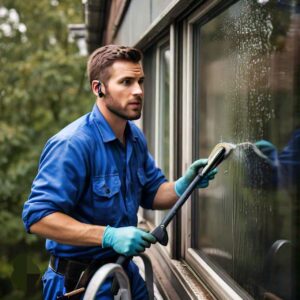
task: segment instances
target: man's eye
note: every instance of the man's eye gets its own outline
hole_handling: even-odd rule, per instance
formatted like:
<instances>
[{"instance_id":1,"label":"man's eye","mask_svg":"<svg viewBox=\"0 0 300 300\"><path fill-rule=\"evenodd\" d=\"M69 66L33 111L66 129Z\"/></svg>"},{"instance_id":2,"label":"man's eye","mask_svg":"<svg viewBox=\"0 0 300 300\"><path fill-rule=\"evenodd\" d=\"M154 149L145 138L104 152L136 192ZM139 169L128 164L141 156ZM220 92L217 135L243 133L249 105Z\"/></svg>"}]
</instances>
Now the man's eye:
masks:
<instances>
[{"instance_id":1,"label":"man's eye","mask_svg":"<svg viewBox=\"0 0 300 300\"><path fill-rule=\"evenodd\" d=\"M122 84L127 85L129 85L131 83L130 79L126 79L122 81Z\"/></svg>"},{"instance_id":2,"label":"man's eye","mask_svg":"<svg viewBox=\"0 0 300 300\"><path fill-rule=\"evenodd\" d=\"M144 83L144 79L140 79L139 82L139 84L143 84Z\"/></svg>"}]
</instances>

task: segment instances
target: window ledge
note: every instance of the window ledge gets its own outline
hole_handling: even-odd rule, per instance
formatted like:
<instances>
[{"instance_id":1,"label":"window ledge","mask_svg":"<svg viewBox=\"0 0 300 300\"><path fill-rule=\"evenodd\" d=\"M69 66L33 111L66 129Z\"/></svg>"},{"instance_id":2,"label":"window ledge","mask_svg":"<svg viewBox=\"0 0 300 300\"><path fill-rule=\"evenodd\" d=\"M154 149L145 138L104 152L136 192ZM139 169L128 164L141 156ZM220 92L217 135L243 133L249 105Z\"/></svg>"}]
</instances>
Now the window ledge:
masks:
<instances>
[{"instance_id":1,"label":"window ledge","mask_svg":"<svg viewBox=\"0 0 300 300\"><path fill-rule=\"evenodd\" d=\"M210 300L215 299L205 286L203 282L196 275L185 263L174 259L170 259L166 251L163 246L157 245L153 245L147 250L146 254L150 257L153 266L154 278L156 284L158 288L164 299L170 299L174 300L179 299L199 299Z\"/></svg>"}]
</instances>

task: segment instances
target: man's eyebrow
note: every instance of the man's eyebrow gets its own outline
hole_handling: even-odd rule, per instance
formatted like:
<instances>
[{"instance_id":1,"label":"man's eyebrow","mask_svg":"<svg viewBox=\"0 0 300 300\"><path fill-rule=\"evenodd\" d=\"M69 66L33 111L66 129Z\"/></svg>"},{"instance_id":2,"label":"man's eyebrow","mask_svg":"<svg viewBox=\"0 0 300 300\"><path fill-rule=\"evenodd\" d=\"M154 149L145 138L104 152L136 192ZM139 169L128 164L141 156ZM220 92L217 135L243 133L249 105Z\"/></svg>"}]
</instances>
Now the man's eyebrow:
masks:
<instances>
[{"instance_id":1,"label":"man's eyebrow","mask_svg":"<svg viewBox=\"0 0 300 300\"><path fill-rule=\"evenodd\" d=\"M138 77L132 76L125 76L123 78L122 76L119 80L135 79L138 78L138 80L140 80L142 79L143 81L145 78L145 76Z\"/></svg>"}]
</instances>

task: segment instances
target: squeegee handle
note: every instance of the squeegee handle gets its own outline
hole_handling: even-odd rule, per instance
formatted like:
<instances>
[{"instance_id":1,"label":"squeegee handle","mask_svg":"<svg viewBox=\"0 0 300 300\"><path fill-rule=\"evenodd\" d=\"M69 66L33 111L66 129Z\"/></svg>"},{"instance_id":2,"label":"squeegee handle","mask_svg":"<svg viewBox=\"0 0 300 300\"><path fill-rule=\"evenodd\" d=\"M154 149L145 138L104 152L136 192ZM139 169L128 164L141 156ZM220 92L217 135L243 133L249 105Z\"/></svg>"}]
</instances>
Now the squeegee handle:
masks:
<instances>
[{"instance_id":1,"label":"squeegee handle","mask_svg":"<svg viewBox=\"0 0 300 300\"><path fill-rule=\"evenodd\" d=\"M203 180L204 176L202 176L201 171L200 169L197 175L190 184L185 191L180 197L174 205L168 212L167 214L162 221L159 226L162 226L167 227L167 226L171 221L174 217L178 211L183 205L198 185Z\"/></svg>"},{"instance_id":2,"label":"squeegee handle","mask_svg":"<svg viewBox=\"0 0 300 300\"><path fill-rule=\"evenodd\" d=\"M158 229L162 227L165 228L170 222L176 214L181 207L186 201L194 190L204 177L201 173L202 173L202 169L200 169L197 175L193 180L185 191L172 208L173 209L170 209L165 217L160 224L156 229ZM132 258L133 257L127 257L123 255L120 255L117 260L116 263L122 266L124 266L126 262ZM117 280L113 280L111 290L114 295L116 295L118 290L118 285L116 281ZM155 228L153 232L155 237ZM166 244L168 239L166 236ZM165 234L167 235L166 231Z\"/></svg>"},{"instance_id":3,"label":"squeegee handle","mask_svg":"<svg viewBox=\"0 0 300 300\"><path fill-rule=\"evenodd\" d=\"M126 259L131 259L131 257L127 257L123 255L120 255L117 260L116 263L117 264L122 265L128 260Z\"/></svg>"},{"instance_id":4,"label":"squeegee handle","mask_svg":"<svg viewBox=\"0 0 300 300\"><path fill-rule=\"evenodd\" d=\"M181 207L186 201L194 190L208 174L208 173L220 164L224 158L225 152L225 148L221 148L210 160L207 165L203 168L200 168L196 176L175 204L169 211L162 221L158 227L164 228L165 229Z\"/></svg>"},{"instance_id":5,"label":"squeegee handle","mask_svg":"<svg viewBox=\"0 0 300 300\"><path fill-rule=\"evenodd\" d=\"M169 210L167 214L162 221L151 233L156 237L158 242L159 242L163 245L167 245L168 241L168 237L166 229L167 226L171 221L177 213L178 211L186 201L195 189L212 169L216 167L221 163L224 158L225 153L225 149L223 148L211 159L211 163L208 163L204 168L200 168L196 176L184 192L177 201L173 207ZM123 266L133 257L127 257L123 255L120 255L117 260L116 263ZM111 288L112 293L116 296L118 289L118 284L114 277L114 279Z\"/></svg>"}]
</instances>

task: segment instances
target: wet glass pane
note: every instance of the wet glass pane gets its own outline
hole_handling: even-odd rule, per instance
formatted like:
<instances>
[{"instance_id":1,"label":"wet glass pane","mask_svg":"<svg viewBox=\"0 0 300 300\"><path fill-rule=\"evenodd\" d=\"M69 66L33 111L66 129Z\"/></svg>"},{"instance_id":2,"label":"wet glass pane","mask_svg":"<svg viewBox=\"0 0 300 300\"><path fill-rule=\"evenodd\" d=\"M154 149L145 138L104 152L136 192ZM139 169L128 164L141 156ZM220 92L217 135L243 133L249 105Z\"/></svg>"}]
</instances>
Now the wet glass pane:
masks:
<instances>
[{"instance_id":1,"label":"wet glass pane","mask_svg":"<svg viewBox=\"0 0 300 300\"><path fill-rule=\"evenodd\" d=\"M300 177L300 1L283 1L243 0L236 3L208 22L197 24L194 29L194 61L196 114L195 123L195 135L197 143L196 157L207 157L215 145L221 142L227 142L237 145L228 158L219 167L219 173L208 189L199 191L194 203L193 229L194 233L193 245L200 255L208 259L212 267L225 279L224 273L228 275L245 290L256 299L275 299L274 296L284 299L299 299L299 285Z\"/></svg>"}]
</instances>

